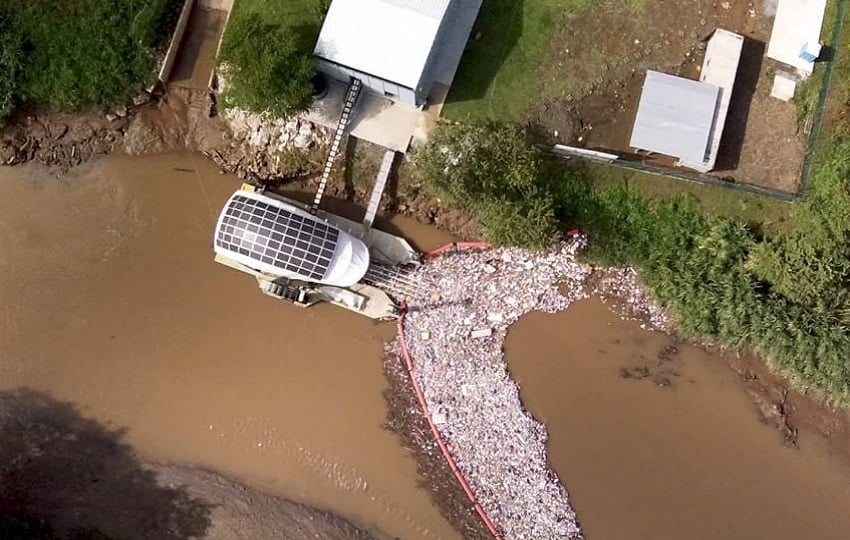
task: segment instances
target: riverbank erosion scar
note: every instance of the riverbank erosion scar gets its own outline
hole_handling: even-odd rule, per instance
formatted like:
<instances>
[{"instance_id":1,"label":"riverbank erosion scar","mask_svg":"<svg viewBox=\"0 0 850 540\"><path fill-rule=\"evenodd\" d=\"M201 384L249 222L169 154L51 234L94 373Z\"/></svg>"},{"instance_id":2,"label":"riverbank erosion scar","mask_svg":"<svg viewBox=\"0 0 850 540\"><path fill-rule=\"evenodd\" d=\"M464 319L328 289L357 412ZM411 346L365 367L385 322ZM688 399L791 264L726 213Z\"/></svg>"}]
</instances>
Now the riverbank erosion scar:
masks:
<instances>
[{"instance_id":1,"label":"riverbank erosion scar","mask_svg":"<svg viewBox=\"0 0 850 540\"><path fill-rule=\"evenodd\" d=\"M582 538L580 528L565 489L546 461L547 429L529 415L521 403L518 386L509 375L502 349L508 327L526 313L537 310L549 312L564 310L574 301L588 296L584 281L591 270L577 262L574 255L583 242L579 238L542 254L515 248L455 253L436 258L416 271L425 291L423 297L409 299L410 307L404 325L404 335L415 364L414 375L422 388L433 419L481 506L505 538ZM390 347L390 355L400 359L403 350L399 339Z\"/></svg>"}]
</instances>

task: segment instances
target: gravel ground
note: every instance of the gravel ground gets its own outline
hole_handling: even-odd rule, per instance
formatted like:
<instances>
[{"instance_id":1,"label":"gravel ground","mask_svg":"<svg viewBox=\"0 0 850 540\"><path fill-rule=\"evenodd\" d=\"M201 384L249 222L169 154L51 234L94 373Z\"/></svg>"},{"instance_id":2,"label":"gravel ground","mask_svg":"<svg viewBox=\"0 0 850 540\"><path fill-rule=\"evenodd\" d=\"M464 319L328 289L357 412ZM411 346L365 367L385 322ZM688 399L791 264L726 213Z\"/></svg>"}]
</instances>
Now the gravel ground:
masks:
<instances>
[{"instance_id":1,"label":"gravel ground","mask_svg":"<svg viewBox=\"0 0 850 540\"><path fill-rule=\"evenodd\" d=\"M597 276L592 285L585 283L594 270L577 262L574 255L584 242L580 237L543 254L513 248L455 253L436 258L415 271L417 280L425 285L422 297L409 299L410 308L405 324L405 332L433 418L482 505L506 539L538 540L582 537L576 515L571 507L567 491L547 463L546 450L547 433L545 427L530 416L521 403L518 386L509 376L502 348L508 327L529 311L557 312L592 293L615 295L630 307L630 315L641 314L654 325L664 326L664 316L650 305L630 270L608 271L602 279Z\"/></svg>"}]
</instances>

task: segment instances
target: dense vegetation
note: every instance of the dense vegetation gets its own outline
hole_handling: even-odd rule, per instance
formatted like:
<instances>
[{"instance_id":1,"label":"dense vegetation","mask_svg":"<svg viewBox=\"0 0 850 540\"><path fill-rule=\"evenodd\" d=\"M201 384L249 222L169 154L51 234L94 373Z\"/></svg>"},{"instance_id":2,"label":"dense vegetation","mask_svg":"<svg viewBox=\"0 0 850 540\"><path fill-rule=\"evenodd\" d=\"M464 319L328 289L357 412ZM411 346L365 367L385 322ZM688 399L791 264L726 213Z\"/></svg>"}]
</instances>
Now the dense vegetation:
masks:
<instances>
[{"instance_id":1,"label":"dense vegetation","mask_svg":"<svg viewBox=\"0 0 850 540\"><path fill-rule=\"evenodd\" d=\"M837 142L819 167L807 198L795 210L789 230L769 237L737 219L704 215L688 200L650 201L629 186L595 187L582 167L561 171L535 155L530 141L516 128L496 125L469 127L444 125L416 159L427 182L449 201L478 212L490 240L498 244L519 243L535 247L552 234L554 225L583 228L592 237L586 257L603 265L634 265L657 298L680 315L680 329L686 336L716 339L727 345L748 347L758 352L801 387L814 389L839 403L850 404L850 193L850 140ZM502 199L510 203L500 211L490 206ZM507 231L521 229L519 236Z\"/></svg>"},{"instance_id":2,"label":"dense vegetation","mask_svg":"<svg viewBox=\"0 0 850 540\"><path fill-rule=\"evenodd\" d=\"M236 6L230 20L220 53L219 61L224 67L227 83L222 102L227 107L239 107L253 112L282 118L307 110L312 100L312 87L311 80L315 74L312 51L318 24L306 23L300 28L283 24L293 20L278 12L279 8L271 4L247 2ZM301 6L309 14L315 14L316 23L320 18L324 3L313 0L310 4Z\"/></svg>"},{"instance_id":3,"label":"dense vegetation","mask_svg":"<svg viewBox=\"0 0 850 540\"><path fill-rule=\"evenodd\" d=\"M528 142L523 134L512 126L501 124L488 124L471 127L449 126L436 130L429 138L429 145L418 155L417 167L437 192L453 205L471 211L477 215L488 239L495 244L518 245L533 247L544 247L550 244L556 235L557 223L555 218L553 193L541 181L541 163L537 152Z\"/></svg>"},{"instance_id":4,"label":"dense vegetation","mask_svg":"<svg viewBox=\"0 0 850 540\"><path fill-rule=\"evenodd\" d=\"M127 98L152 79L157 45L162 41L169 4L167 0L28 0L0 0L0 121L17 105L25 102L75 108L84 106L113 103Z\"/></svg>"}]
</instances>

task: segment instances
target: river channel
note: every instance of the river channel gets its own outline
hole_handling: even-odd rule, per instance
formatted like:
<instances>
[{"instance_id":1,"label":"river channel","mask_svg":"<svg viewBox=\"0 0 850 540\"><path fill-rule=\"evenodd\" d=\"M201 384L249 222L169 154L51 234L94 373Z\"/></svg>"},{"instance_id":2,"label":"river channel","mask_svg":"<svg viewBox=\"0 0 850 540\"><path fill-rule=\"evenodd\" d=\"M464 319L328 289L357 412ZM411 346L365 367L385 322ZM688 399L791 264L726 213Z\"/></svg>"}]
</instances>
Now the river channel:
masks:
<instances>
[{"instance_id":1,"label":"river channel","mask_svg":"<svg viewBox=\"0 0 850 540\"><path fill-rule=\"evenodd\" d=\"M253 279L212 262L211 235L218 210L239 183L199 155L180 153L160 156L104 158L58 179L33 166L0 170L0 391L27 387L75 404L82 415L126 431L125 439L146 460L197 465L221 471L257 488L333 511L360 526L390 538L459 539L420 487L413 458L382 425L386 415L381 345L393 336L393 328L326 305L304 310L261 296ZM784 448L775 432L758 422L751 404L718 358L688 347L680 348L671 387L659 388L650 380L622 380L619 369L655 356L670 340L618 320L598 304L586 301L559 315L530 314L511 330L507 347L511 371L521 383L524 402L550 429L552 464L569 489L588 538L845 538L850 526L850 472L815 435L802 434L800 450ZM448 235L405 219L391 223L424 250L449 242Z\"/></svg>"},{"instance_id":2,"label":"river channel","mask_svg":"<svg viewBox=\"0 0 850 540\"><path fill-rule=\"evenodd\" d=\"M619 320L599 300L583 300L558 315L531 314L511 328L505 347L511 373L520 384L523 403L549 428L549 461L567 487L587 538L610 540L642 539L663 540L698 539L847 539L850 527L850 467L815 433L801 432L799 448L785 447L777 430L759 422L753 404L744 391L738 377L721 358L697 348L673 343L669 336L641 329L637 323ZM632 378L622 377L624 368Z\"/></svg>"}]
</instances>

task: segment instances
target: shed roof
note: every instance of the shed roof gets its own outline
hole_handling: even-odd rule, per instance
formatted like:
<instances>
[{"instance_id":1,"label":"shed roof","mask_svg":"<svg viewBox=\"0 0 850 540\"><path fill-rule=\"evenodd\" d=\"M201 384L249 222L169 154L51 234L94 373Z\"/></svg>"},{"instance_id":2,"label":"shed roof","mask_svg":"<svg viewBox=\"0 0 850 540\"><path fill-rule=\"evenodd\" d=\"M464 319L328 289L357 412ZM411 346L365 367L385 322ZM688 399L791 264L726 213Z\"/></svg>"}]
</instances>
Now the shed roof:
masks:
<instances>
[{"instance_id":1,"label":"shed roof","mask_svg":"<svg viewBox=\"0 0 850 540\"><path fill-rule=\"evenodd\" d=\"M630 146L679 158L683 163L699 164L705 161L720 90L717 86L648 70L646 77L631 138Z\"/></svg>"},{"instance_id":2,"label":"shed roof","mask_svg":"<svg viewBox=\"0 0 850 540\"><path fill-rule=\"evenodd\" d=\"M767 50L766 56L796 68L807 74L813 73L814 63L808 61L800 55L805 45L819 44L827 0L779 0L773 28Z\"/></svg>"},{"instance_id":3,"label":"shed roof","mask_svg":"<svg viewBox=\"0 0 850 540\"><path fill-rule=\"evenodd\" d=\"M452 0L333 0L324 22L315 50L316 55L327 60L412 89L417 89L428 64L429 56L436 40L440 27Z\"/></svg>"}]
</instances>

